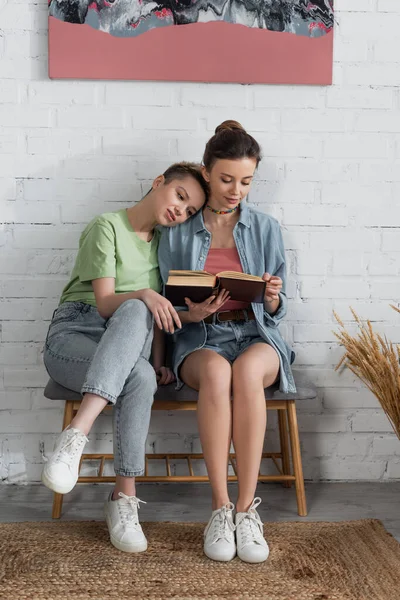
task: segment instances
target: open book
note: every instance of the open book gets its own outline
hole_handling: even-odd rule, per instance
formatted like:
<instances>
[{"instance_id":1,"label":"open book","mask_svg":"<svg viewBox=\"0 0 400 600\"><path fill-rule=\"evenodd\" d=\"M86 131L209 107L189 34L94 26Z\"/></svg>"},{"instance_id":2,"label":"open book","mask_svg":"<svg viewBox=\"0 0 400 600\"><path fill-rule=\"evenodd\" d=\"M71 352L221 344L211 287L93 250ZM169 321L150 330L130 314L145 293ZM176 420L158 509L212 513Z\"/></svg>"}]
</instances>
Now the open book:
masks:
<instances>
[{"instance_id":1,"label":"open book","mask_svg":"<svg viewBox=\"0 0 400 600\"><path fill-rule=\"evenodd\" d=\"M266 282L260 277L233 271L225 271L219 272L216 276L205 271L175 270L170 270L168 279L165 288L165 296L174 306L185 306L185 297L197 303L202 302L212 295L217 295L221 289L227 289L230 293L230 299L238 301L251 302L263 302L265 292Z\"/></svg>"}]
</instances>

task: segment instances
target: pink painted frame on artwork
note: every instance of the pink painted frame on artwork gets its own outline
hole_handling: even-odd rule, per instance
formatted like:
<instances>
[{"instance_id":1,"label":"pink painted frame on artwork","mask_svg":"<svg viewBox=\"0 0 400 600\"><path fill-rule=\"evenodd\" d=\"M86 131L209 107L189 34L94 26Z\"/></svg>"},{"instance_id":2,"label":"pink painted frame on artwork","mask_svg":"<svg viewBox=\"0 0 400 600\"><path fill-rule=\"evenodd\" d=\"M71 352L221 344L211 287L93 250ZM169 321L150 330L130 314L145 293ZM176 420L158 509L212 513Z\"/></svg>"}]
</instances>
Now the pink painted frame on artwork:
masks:
<instances>
[{"instance_id":1,"label":"pink painted frame on artwork","mask_svg":"<svg viewBox=\"0 0 400 600\"><path fill-rule=\"evenodd\" d=\"M332 80L333 31L316 38L252 28L225 22L213 22L156 28L136 37L116 37L84 25L70 24L49 16L49 78L124 80L154 80L216 82L293 84L309 84L330 85Z\"/></svg>"}]
</instances>

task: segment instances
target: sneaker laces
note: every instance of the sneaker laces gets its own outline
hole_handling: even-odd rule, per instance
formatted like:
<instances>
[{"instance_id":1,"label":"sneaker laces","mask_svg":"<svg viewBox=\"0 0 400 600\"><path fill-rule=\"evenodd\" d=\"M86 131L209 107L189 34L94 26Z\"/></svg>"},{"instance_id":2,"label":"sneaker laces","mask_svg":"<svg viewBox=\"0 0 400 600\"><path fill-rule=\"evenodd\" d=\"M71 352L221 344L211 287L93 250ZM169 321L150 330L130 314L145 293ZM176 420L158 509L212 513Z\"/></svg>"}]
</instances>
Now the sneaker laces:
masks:
<instances>
[{"instance_id":1,"label":"sneaker laces","mask_svg":"<svg viewBox=\"0 0 400 600\"><path fill-rule=\"evenodd\" d=\"M253 501L247 512L238 515L236 521L236 528L241 527L241 547L254 543L260 543L260 538L264 539L263 536L263 524L256 510L261 502L261 498L257 497Z\"/></svg>"},{"instance_id":2,"label":"sneaker laces","mask_svg":"<svg viewBox=\"0 0 400 600\"><path fill-rule=\"evenodd\" d=\"M205 536L207 535L209 530L212 528L212 544L213 544L220 540L224 540L230 542L230 534L234 532L236 528L233 522L232 513L234 506L232 503L228 503L220 509L215 515L213 519L209 524L205 531Z\"/></svg>"},{"instance_id":3,"label":"sneaker laces","mask_svg":"<svg viewBox=\"0 0 400 600\"><path fill-rule=\"evenodd\" d=\"M119 514L120 512L121 520L127 527L132 527L136 530L140 528L139 520L138 515L138 510L140 507L140 503L146 504L147 503L134 496L129 496L121 492L117 493L125 502L118 502Z\"/></svg>"},{"instance_id":4,"label":"sneaker laces","mask_svg":"<svg viewBox=\"0 0 400 600\"><path fill-rule=\"evenodd\" d=\"M77 452L81 450L85 444L89 441L87 437L80 431L75 429L69 429L61 446L57 448L56 453L55 462L62 462L70 466Z\"/></svg>"}]
</instances>

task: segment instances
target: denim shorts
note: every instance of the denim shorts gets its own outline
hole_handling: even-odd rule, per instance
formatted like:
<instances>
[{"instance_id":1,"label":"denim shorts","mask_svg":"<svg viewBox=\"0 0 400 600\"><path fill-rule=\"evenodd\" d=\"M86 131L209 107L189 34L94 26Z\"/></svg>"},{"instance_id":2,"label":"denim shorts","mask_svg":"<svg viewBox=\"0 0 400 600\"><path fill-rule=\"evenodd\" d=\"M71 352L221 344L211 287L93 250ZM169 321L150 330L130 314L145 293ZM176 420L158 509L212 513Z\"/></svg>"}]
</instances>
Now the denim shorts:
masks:
<instances>
[{"instance_id":1,"label":"denim shorts","mask_svg":"<svg viewBox=\"0 0 400 600\"><path fill-rule=\"evenodd\" d=\"M207 339L203 349L213 350L222 356L231 363L246 350L252 345L256 343L267 343L259 334L257 327L256 320L250 321L230 321L220 322L213 324L206 324Z\"/></svg>"},{"instance_id":2,"label":"denim shorts","mask_svg":"<svg viewBox=\"0 0 400 600\"><path fill-rule=\"evenodd\" d=\"M222 356L232 364L244 351L252 345L258 343L268 344L259 334L257 327L256 321L252 321L243 321L237 322L233 321L217 322L214 324L205 324L206 328L206 342L201 348L215 351ZM177 376L177 386L178 390L183 384L179 376L179 372L183 362L188 355L187 353L178 360L173 366L174 371Z\"/></svg>"}]
</instances>

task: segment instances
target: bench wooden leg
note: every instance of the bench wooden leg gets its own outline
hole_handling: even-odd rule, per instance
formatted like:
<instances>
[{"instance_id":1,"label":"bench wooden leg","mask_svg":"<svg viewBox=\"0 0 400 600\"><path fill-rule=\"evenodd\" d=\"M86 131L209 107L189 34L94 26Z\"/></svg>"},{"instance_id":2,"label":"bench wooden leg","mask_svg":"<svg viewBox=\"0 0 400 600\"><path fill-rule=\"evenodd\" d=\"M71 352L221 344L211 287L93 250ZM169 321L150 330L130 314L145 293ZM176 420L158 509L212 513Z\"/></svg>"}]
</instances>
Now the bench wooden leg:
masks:
<instances>
[{"instance_id":1,"label":"bench wooden leg","mask_svg":"<svg viewBox=\"0 0 400 600\"><path fill-rule=\"evenodd\" d=\"M53 499L52 518L57 519L61 517L62 508L63 502L63 494L53 493ZM66 401L65 406L62 431L71 423L74 415L74 405L73 401Z\"/></svg>"},{"instance_id":2,"label":"bench wooden leg","mask_svg":"<svg viewBox=\"0 0 400 600\"><path fill-rule=\"evenodd\" d=\"M287 409L283 410L278 410L279 436L280 434L280 451L282 455L282 466L283 474L287 475L291 475L290 462L289 437L288 438ZM289 481L284 481L282 485L286 488L290 488L293 482Z\"/></svg>"},{"instance_id":3,"label":"bench wooden leg","mask_svg":"<svg viewBox=\"0 0 400 600\"><path fill-rule=\"evenodd\" d=\"M301 516L306 516L307 512L303 472L300 449L300 445L296 412L295 401L293 400L288 401L288 417L290 437L292 453L293 466L295 478L296 496L297 497L298 513Z\"/></svg>"},{"instance_id":4,"label":"bench wooden leg","mask_svg":"<svg viewBox=\"0 0 400 600\"><path fill-rule=\"evenodd\" d=\"M53 499L52 518L55 519L59 519L61 516L63 500L63 496L62 494L54 493L53 495Z\"/></svg>"}]
</instances>

